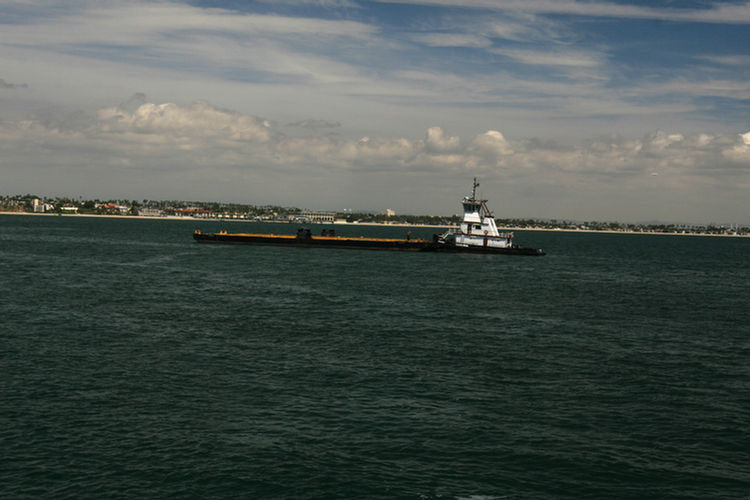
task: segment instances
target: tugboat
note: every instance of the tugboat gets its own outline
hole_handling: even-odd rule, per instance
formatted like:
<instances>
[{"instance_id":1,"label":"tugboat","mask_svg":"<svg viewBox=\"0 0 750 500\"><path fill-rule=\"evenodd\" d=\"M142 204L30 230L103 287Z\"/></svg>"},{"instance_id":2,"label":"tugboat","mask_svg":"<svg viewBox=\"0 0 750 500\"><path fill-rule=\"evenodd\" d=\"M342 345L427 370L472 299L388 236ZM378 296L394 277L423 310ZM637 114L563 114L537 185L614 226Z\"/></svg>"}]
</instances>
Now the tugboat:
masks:
<instances>
[{"instance_id":1,"label":"tugboat","mask_svg":"<svg viewBox=\"0 0 750 500\"><path fill-rule=\"evenodd\" d=\"M333 231L325 230L322 236L313 236L309 229L300 228L295 235L228 233L224 231L217 233L204 233L196 230L193 237L198 243L213 243L332 248L426 252L471 253L485 253L540 256L546 254L542 249L521 247L513 244L513 233L499 233L493 216L486 205L487 200L476 198L476 189L479 185L474 177L472 196L463 198L464 213L459 228L451 228L443 234L435 234L431 240L406 238L402 239L337 237Z\"/></svg>"},{"instance_id":2,"label":"tugboat","mask_svg":"<svg viewBox=\"0 0 750 500\"><path fill-rule=\"evenodd\" d=\"M462 199L463 213L459 228L452 228L441 235L437 235L436 242L439 246L436 251L453 252L494 253L541 256L546 254L542 249L521 247L513 244L513 232L499 232L493 215L486 205L488 200L476 198L476 188L480 186L475 177L471 196Z\"/></svg>"}]
</instances>

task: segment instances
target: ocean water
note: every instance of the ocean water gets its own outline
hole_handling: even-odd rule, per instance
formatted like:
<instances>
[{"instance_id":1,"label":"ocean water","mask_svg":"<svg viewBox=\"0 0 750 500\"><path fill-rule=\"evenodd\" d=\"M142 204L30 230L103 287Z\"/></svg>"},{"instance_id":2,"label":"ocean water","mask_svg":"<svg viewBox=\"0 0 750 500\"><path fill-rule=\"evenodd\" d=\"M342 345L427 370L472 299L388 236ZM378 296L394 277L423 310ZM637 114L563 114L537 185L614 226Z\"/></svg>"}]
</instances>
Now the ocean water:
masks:
<instances>
[{"instance_id":1,"label":"ocean water","mask_svg":"<svg viewBox=\"0 0 750 500\"><path fill-rule=\"evenodd\" d=\"M297 226L255 223L0 215L0 499L248 498L279 499L709 499L750 498L750 238L735 238L518 231L515 242L546 249L545 257L428 254L196 244L192 231L294 232ZM338 235L404 236L406 229L335 226ZM412 237L430 237L434 229L414 228Z\"/></svg>"}]
</instances>

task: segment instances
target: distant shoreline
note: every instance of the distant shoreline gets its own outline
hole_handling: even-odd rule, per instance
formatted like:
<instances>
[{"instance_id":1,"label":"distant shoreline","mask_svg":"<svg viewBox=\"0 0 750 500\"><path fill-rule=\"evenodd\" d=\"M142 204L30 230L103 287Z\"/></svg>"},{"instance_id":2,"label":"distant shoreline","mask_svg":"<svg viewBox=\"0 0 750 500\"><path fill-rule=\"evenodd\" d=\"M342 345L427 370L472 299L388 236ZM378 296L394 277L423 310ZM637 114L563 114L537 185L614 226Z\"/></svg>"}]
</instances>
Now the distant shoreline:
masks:
<instances>
[{"instance_id":1,"label":"distant shoreline","mask_svg":"<svg viewBox=\"0 0 750 500\"><path fill-rule=\"evenodd\" d=\"M0 211L0 215L39 216L51 217L94 218L106 218L148 220L163 220L201 222L228 222L233 223L252 222L286 224L295 224L294 222L246 220L238 219L205 219L189 217L169 216L152 217L148 216L92 214L70 214L15 212L4 212ZM749 235L708 234L696 233L662 232L616 231L581 229L545 228L505 227L497 227L501 231L534 231L580 233L615 234L646 235L706 236L725 237L750 237ZM448 228L456 226L413 224L361 222L350 223L333 222L335 223L321 223L307 224L312 226L333 225L393 227L406 228Z\"/></svg>"}]
</instances>

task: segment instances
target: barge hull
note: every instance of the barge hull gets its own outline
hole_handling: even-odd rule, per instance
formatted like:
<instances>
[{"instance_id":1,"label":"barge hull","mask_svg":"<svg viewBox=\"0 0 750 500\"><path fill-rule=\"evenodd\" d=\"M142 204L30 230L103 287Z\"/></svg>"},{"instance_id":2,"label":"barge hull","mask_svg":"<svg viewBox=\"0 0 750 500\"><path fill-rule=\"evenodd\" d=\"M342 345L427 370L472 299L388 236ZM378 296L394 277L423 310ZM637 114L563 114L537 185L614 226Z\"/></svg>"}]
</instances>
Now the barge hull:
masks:
<instances>
[{"instance_id":1,"label":"barge hull","mask_svg":"<svg viewBox=\"0 0 750 500\"><path fill-rule=\"evenodd\" d=\"M214 233L207 233L195 232L193 236L196 241L202 243L213 243L259 245L276 246L311 247L377 250L406 251L424 251L432 242L420 239L415 240L397 239L332 237L328 236L318 237L304 237L281 235Z\"/></svg>"}]
</instances>

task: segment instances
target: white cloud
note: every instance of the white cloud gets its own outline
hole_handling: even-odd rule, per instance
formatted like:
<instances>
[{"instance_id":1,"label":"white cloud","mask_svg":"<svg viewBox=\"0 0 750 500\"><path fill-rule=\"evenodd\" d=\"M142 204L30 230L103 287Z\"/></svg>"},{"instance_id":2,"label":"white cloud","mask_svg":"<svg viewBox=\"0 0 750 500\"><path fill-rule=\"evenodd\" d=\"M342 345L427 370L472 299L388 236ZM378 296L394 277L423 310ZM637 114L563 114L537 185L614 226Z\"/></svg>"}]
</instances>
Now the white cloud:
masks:
<instances>
[{"instance_id":1,"label":"white cloud","mask_svg":"<svg viewBox=\"0 0 750 500\"><path fill-rule=\"evenodd\" d=\"M341 127L341 123L337 122L333 123L328 122L324 120L306 119L308 120L304 120L287 124L286 127L296 127L306 129L333 128Z\"/></svg>"},{"instance_id":2,"label":"white cloud","mask_svg":"<svg viewBox=\"0 0 750 500\"><path fill-rule=\"evenodd\" d=\"M299 4L317 6L327 8L338 8L359 9L363 8L358 4L351 0L259 0L259 2L273 4L277 5L280 4L301 5Z\"/></svg>"},{"instance_id":3,"label":"white cloud","mask_svg":"<svg viewBox=\"0 0 750 500\"><path fill-rule=\"evenodd\" d=\"M431 152L446 153L444 152L456 151L460 146L460 138L457 136L448 136L443 128L436 126L428 129L425 141L426 149Z\"/></svg>"},{"instance_id":4,"label":"white cloud","mask_svg":"<svg viewBox=\"0 0 750 500\"><path fill-rule=\"evenodd\" d=\"M484 37L475 35L452 33L429 33L425 34L416 34L411 37L415 42L434 47L461 47L482 48L491 46L491 41Z\"/></svg>"},{"instance_id":5,"label":"white cloud","mask_svg":"<svg viewBox=\"0 0 750 500\"><path fill-rule=\"evenodd\" d=\"M158 105L154 104L143 104L132 114L119 108L108 108L100 110L98 114L98 130L102 135L117 134L127 134L132 138L162 137L166 139L198 139L220 138L225 141L236 141L245 143L258 142L267 142L279 133L274 131L269 121L229 111L216 109L205 102L198 101L185 109L171 103Z\"/></svg>"},{"instance_id":6,"label":"white cloud","mask_svg":"<svg viewBox=\"0 0 750 500\"><path fill-rule=\"evenodd\" d=\"M671 8L657 8L620 4L612 2L597 2L570 0L378 0L384 3L397 3L469 8L521 12L540 14L563 14L593 17L603 17L633 19L647 19L671 21L736 24L750 24L750 3L727 4L723 3L712 5L711 9Z\"/></svg>"},{"instance_id":7,"label":"white cloud","mask_svg":"<svg viewBox=\"0 0 750 500\"><path fill-rule=\"evenodd\" d=\"M44 145L51 141L66 150L66 154L75 155L78 148L83 151L100 148L119 154L148 159L148 154L168 155L170 150L188 148L198 156L214 157L218 151L229 149L246 152L250 162L259 156L271 158L274 164L285 164L287 155L291 158L304 157L322 166L329 162L342 168L356 164L357 168L383 168L383 161L394 161L405 167L414 162L423 162L443 156L450 156L452 165L461 157L465 166L482 164L482 168L496 166L500 160L505 167L527 168L530 164L539 169L553 162L565 170L572 150L577 158L583 155L601 165L637 159L647 171L649 162L665 159L681 161L689 157L702 159L699 163L705 166L730 151L741 168L750 168L750 133L730 137L705 133L687 136L659 131L647 134L642 139L627 141L615 135L587 142L580 148L565 148L536 141L509 140L499 131L491 130L477 136L463 147L459 136L449 135L442 126L429 127L423 142L396 137L366 137L356 140L347 140L330 137L289 137L279 131L272 120L214 107L202 100L185 107L171 103L161 104L147 103L130 112L120 107L110 107L99 110L95 118L86 118L77 113L54 117L45 114L19 122L4 124L0 130L7 150L13 150L12 145L32 140ZM145 153L141 146L150 146L150 152ZM327 123L321 120L307 120L306 122Z\"/></svg>"},{"instance_id":8,"label":"white cloud","mask_svg":"<svg viewBox=\"0 0 750 500\"><path fill-rule=\"evenodd\" d=\"M486 25L485 29L487 36L490 36L513 41L519 41L526 40L530 38L535 38L538 31L539 20L532 17L519 20L515 22L493 21Z\"/></svg>"},{"instance_id":9,"label":"white cloud","mask_svg":"<svg viewBox=\"0 0 750 500\"><path fill-rule=\"evenodd\" d=\"M42 17L31 24L5 26L0 41L10 41L13 36L22 32L31 36L32 43L101 43L142 45L159 39L165 41L168 36L188 37L203 33L225 36L248 36L271 35L281 38L295 38L301 35L314 39L345 37L353 39L368 38L378 30L374 26L353 21L290 17L274 15L247 14L225 9L203 9L175 3L133 3L120 1L104 2L84 11L75 11L54 19ZM41 25L45 30L34 30Z\"/></svg>"},{"instance_id":10,"label":"white cloud","mask_svg":"<svg viewBox=\"0 0 750 500\"><path fill-rule=\"evenodd\" d=\"M750 56L742 55L728 55L726 56L699 56L698 59L705 60L709 62L729 66L735 66L743 68L750 66Z\"/></svg>"},{"instance_id":11,"label":"white cloud","mask_svg":"<svg viewBox=\"0 0 750 500\"><path fill-rule=\"evenodd\" d=\"M491 159L511 155L515 152L512 144L498 131L489 131L484 134L477 136L472 142L470 150Z\"/></svg>"},{"instance_id":12,"label":"white cloud","mask_svg":"<svg viewBox=\"0 0 750 500\"><path fill-rule=\"evenodd\" d=\"M734 162L748 162L750 157L750 132L740 135L741 142L730 144L731 148L726 148L722 151L722 155Z\"/></svg>"},{"instance_id":13,"label":"white cloud","mask_svg":"<svg viewBox=\"0 0 750 500\"><path fill-rule=\"evenodd\" d=\"M184 104L200 98L234 108L274 115L291 124L303 116L331 116L345 123L371 126L361 135L382 135L405 123L443 123L463 134L475 134L524 115L525 134L552 131L550 118L641 117L647 127L668 127L681 119L678 115L699 110L693 101L697 95L747 99L750 94L749 82L716 75L707 81L705 72L673 72L656 85L650 81L618 86L623 77L607 51L561 43L556 24L534 13L542 4L530 2L530 15L521 9L525 3L497 2L511 14L454 20L442 18L431 33L404 32L395 38L366 22L252 14L222 9L204 9L176 3L137 3L112 1L49 17L32 18L26 24L4 25L0 32L1 62L6 81L28 82L33 92L13 92L13 99L25 102L27 109L53 104L74 107L94 106L102 102L121 102L116 97L137 88L162 99ZM438 65L443 47L475 48L477 57ZM400 55L411 36L430 47L407 45L424 57L425 64L405 64ZM517 48L491 48L493 39L524 40ZM510 69L507 62L488 54L501 54L529 67ZM555 42L550 50L535 44L541 40ZM484 115L481 128L473 125ZM445 121L440 115L450 115L452 121ZM589 131L600 125L587 123Z\"/></svg>"},{"instance_id":14,"label":"white cloud","mask_svg":"<svg viewBox=\"0 0 750 500\"><path fill-rule=\"evenodd\" d=\"M308 78L315 82L327 83L357 79L357 72L349 65L336 60L336 53L372 43L379 30L376 26L354 21L248 14L222 9L204 9L173 3L135 3L112 1L81 11L76 10L54 18L41 16L19 24L6 24L0 32L0 44L6 51L6 58L36 61L52 54L59 59L61 55L100 66L105 60L129 67L157 67L161 70L194 73L217 73L227 71L250 78L262 78L263 73L276 74L278 78L291 77Z\"/></svg>"},{"instance_id":15,"label":"white cloud","mask_svg":"<svg viewBox=\"0 0 750 500\"><path fill-rule=\"evenodd\" d=\"M602 59L601 55L587 52L575 51L563 51L555 50L542 52L537 50L503 49L492 49L492 53L503 55L517 60L526 64L538 65L561 66L592 67L597 67L602 65Z\"/></svg>"}]
</instances>

